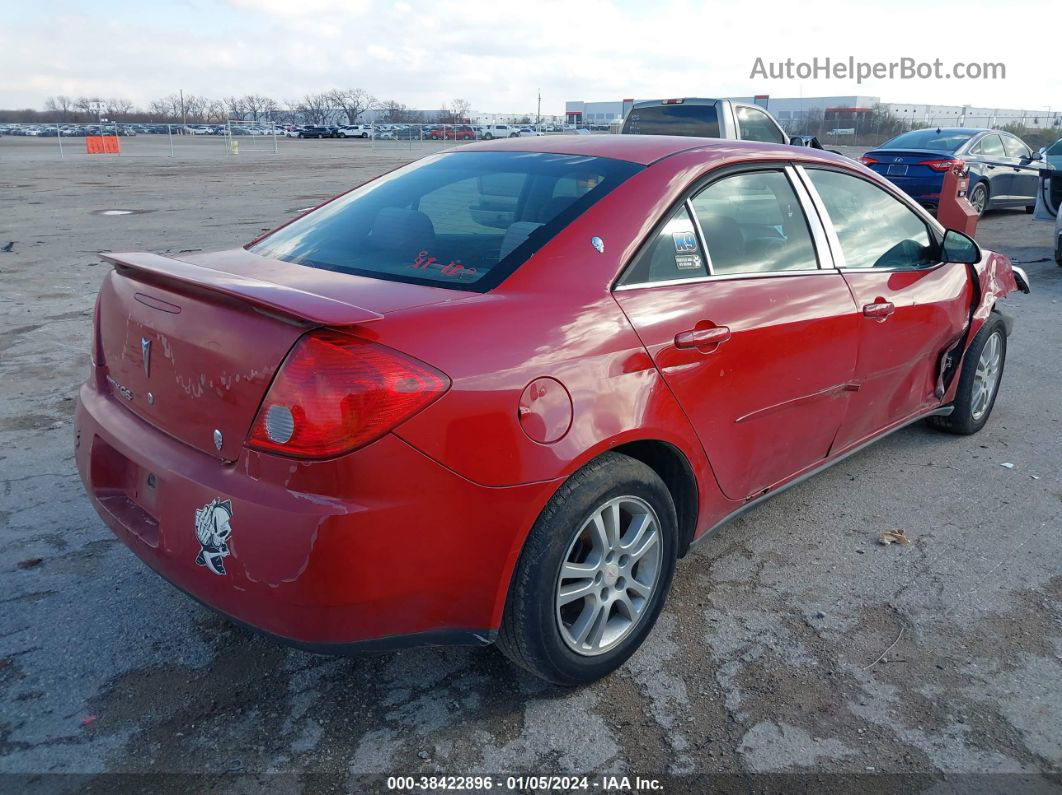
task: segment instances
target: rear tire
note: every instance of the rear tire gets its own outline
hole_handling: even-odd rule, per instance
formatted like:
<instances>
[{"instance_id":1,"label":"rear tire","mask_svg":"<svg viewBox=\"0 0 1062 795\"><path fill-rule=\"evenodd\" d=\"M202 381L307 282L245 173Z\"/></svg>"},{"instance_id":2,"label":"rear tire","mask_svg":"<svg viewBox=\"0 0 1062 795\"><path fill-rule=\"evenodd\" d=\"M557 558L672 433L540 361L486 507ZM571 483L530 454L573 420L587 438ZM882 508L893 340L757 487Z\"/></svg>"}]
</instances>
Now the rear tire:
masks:
<instances>
[{"instance_id":1,"label":"rear tire","mask_svg":"<svg viewBox=\"0 0 1062 795\"><path fill-rule=\"evenodd\" d=\"M959 435L968 435L978 432L983 428L992 412L1002 379L1006 355L1007 343L1005 326L998 313L992 313L972 342L965 356L951 415L929 418L930 424L938 429Z\"/></svg>"},{"instance_id":2,"label":"rear tire","mask_svg":"<svg viewBox=\"0 0 1062 795\"><path fill-rule=\"evenodd\" d=\"M498 647L511 661L551 683L568 687L592 682L618 669L644 641L655 623L671 585L677 553L677 518L672 498L662 479L644 463L611 451L600 456L571 476L551 499L532 528L515 569L498 638Z\"/></svg>"},{"instance_id":3,"label":"rear tire","mask_svg":"<svg viewBox=\"0 0 1062 795\"><path fill-rule=\"evenodd\" d=\"M969 193L969 201L977 211L980 217L988 208L990 200L988 189L983 182L978 182Z\"/></svg>"}]
</instances>

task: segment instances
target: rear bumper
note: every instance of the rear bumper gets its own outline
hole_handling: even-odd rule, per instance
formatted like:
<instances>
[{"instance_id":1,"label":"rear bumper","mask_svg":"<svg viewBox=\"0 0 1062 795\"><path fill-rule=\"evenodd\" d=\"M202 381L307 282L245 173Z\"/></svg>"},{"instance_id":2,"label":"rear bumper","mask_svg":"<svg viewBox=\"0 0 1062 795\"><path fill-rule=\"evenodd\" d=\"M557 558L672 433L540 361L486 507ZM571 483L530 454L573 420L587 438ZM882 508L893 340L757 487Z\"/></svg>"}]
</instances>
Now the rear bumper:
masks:
<instances>
[{"instance_id":1,"label":"rear bumper","mask_svg":"<svg viewBox=\"0 0 1062 795\"><path fill-rule=\"evenodd\" d=\"M883 171L874 170L880 175L894 184L914 199L920 203L936 205L939 201L943 182L943 175L911 177L903 176L890 176Z\"/></svg>"},{"instance_id":2,"label":"rear bumper","mask_svg":"<svg viewBox=\"0 0 1062 795\"><path fill-rule=\"evenodd\" d=\"M510 575L526 534L556 486L552 482L502 488L485 488L458 476L392 435L334 461L302 463L245 450L237 462L227 465L160 432L99 391L91 381L81 388L75 417L76 459L84 486L99 515L136 555L164 578L199 601L249 627L313 651L339 653L426 644L491 642L500 620ZM197 531L223 526L226 518L232 534L222 544L201 545ZM198 520L205 508L208 521Z\"/></svg>"}]
</instances>

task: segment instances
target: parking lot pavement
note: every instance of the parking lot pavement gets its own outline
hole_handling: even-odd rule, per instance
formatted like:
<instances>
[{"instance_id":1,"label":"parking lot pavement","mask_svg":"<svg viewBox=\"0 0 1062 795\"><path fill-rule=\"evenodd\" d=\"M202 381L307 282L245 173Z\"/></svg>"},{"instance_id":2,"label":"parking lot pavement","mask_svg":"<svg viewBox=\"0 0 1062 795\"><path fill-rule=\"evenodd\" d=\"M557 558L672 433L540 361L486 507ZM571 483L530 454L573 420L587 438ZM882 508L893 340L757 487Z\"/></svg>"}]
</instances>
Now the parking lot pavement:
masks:
<instances>
[{"instance_id":1,"label":"parking lot pavement","mask_svg":"<svg viewBox=\"0 0 1062 795\"><path fill-rule=\"evenodd\" d=\"M1015 323L1002 390L989 426L974 437L953 437L919 426L908 428L749 513L701 543L679 566L669 603L648 642L620 673L578 691L548 688L513 668L493 649L418 650L348 659L313 656L249 634L183 596L142 565L102 524L84 497L72 460L72 399L87 370L91 307L105 269L94 252L145 248L171 254L240 244L297 211L403 161L402 152L375 152L348 141L307 141L297 157L170 161L142 158L87 158L48 165L5 149L0 171L0 250L0 320L0 772L201 772L222 787L224 773L324 774L351 788L355 774L608 771L640 773L799 771L915 773L911 786L952 774L1062 772L1062 440L1060 433L1062 270L1051 259L1049 226L1019 212L991 213L980 224L980 242L1022 261L1035 292L1005 300ZM904 527L910 546L881 546L880 532Z\"/></svg>"}]
</instances>

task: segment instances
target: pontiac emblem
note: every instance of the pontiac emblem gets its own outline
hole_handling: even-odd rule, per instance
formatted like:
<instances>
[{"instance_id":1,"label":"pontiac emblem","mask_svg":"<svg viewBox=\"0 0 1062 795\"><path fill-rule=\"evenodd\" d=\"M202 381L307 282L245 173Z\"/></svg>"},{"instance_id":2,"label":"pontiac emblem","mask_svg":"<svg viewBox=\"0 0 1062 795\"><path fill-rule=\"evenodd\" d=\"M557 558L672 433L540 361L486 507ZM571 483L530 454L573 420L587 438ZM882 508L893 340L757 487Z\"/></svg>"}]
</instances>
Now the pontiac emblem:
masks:
<instances>
[{"instance_id":1,"label":"pontiac emblem","mask_svg":"<svg viewBox=\"0 0 1062 795\"><path fill-rule=\"evenodd\" d=\"M146 377L150 377L150 365L151 345L151 341L145 337L141 337L141 349L143 369Z\"/></svg>"}]
</instances>

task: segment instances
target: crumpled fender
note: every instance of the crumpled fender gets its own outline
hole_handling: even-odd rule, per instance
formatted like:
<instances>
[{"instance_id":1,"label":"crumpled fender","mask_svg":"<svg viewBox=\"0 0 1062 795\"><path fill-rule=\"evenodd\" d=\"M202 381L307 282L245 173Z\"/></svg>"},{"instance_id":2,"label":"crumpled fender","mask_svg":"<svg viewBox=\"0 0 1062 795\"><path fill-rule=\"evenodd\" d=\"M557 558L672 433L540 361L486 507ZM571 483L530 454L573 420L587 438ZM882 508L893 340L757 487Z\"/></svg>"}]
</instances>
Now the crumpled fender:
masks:
<instances>
[{"instance_id":1,"label":"crumpled fender","mask_svg":"<svg viewBox=\"0 0 1062 795\"><path fill-rule=\"evenodd\" d=\"M1010 260L1007 256L995 252L985 251L981 261L974 267L978 274L980 285L980 300L973 314L973 324L969 339L973 339L988 318L997 301L1018 290L1019 286Z\"/></svg>"},{"instance_id":2,"label":"crumpled fender","mask_svg":"<svg viewBox=\"0 0 1062 795\"><path fill-rule=\"evenodd\" d=\"M986 250L978 263L968 266L971 276L976 273L977 283L972 291L971 302L976 301L968 323L955 347L962 345L962 355L947 372L942 372L938 384L938 393L942 398L942 403L947 404L953 400L960 380L955 377L961 370L969 346L992 312L998 300L1020 289L1011 261L1004 255ZM1010 319L1003 316L1008 336L1011 328ZM947 355L954 356L954 347Z\"/></svg>"}]
</instances>

